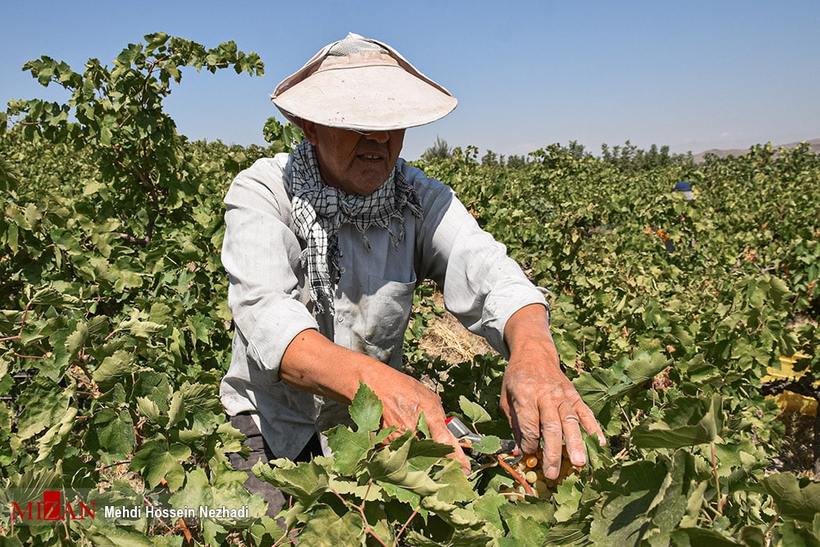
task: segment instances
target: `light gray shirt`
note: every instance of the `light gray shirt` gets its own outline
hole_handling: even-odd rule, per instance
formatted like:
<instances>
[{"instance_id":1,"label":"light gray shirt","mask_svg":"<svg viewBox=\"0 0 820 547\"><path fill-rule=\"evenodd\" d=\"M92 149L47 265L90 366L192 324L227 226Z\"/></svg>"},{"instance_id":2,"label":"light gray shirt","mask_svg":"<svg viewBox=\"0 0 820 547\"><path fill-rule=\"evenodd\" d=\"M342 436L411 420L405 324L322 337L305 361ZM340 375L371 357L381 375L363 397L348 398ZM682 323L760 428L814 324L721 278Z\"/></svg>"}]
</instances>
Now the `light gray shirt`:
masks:
<instances>
[{"instance_id":1,"label":"light gray shirt","mask_svg":"<svg viewBox=\"0 0 820 547\"><path fill-rule=\"evenodd\" d=\"M350 224L342 224L338 234L341 257L341 277L335 293L335 318L314 313L299 256L306 243L295 235L287 182L290 172L287 153L261 159L236 176L226 196L226 228L221 258L229 278L228 304L235 324L230 367L220 385L221 402L230 416L249 410L272 452L278 457L296 458L313 434L348 421L347 406L293 387L280 380L278 372L282 356L293 338L304 329L315 329L338 345L366 354L399 370L402 365L402 342L411 312L414 288L419 281L432 278L443 290L445 307L471 332L482 336L505 358L510 356L503 334L506 322L512 314L524 306L538 302L548 308L546 288L534 286L506 252L506 247L481 228L448 186L425 176L421 170L403 163L405 180L414 186L424 211L421 220L405 211L405 237L395 249L386 230L372 227L366 232L372 248L368 251L359 232ZM339 374L344 374L344 363L338 363Z\"/></svg>"}]
</instances>

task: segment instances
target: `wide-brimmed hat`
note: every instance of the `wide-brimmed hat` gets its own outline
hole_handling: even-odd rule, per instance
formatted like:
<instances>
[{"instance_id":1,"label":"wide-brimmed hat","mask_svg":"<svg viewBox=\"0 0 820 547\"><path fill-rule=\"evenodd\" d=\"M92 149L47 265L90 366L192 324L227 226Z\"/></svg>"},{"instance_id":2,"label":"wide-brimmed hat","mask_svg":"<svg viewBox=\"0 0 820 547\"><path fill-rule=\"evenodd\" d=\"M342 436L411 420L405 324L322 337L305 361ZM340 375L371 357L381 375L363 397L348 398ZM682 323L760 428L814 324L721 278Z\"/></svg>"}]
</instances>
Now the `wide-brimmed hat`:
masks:
<instances>
[{"instance_id":1,"label":"wide-brimmed hat","mask_svg":"<svg viewBox=\"0 0 820 547\"><path fill-rule=\"evenodd\" d=\"M272 101L289 120L300 126L300 120L307 120L326 126L365 131L384 131L424 125L445 116L457 106L457 100L449 91L423 74L387 44L351 33L343 39L326 45L299 70L286 78L278 85L271 96Z\"/></svg>"}]
</instances>

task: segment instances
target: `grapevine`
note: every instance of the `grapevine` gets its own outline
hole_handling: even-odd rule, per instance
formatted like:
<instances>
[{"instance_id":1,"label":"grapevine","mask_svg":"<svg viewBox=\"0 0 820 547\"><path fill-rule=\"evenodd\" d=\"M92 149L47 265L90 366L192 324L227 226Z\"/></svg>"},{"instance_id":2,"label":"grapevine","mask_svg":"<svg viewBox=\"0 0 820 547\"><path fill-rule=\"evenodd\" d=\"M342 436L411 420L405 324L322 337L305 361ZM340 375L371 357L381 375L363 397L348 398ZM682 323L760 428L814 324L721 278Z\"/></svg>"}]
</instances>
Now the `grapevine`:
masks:
<instances>
[{"instance_id":1,"label":"grapevine","mask_svg":"<svg viewBox=\"0 0 820 547\"><path fill-rule=\"evenodd\" d=\"M544 479L541 454L502 453L497 446L513 435L497 404L505 361L491 352L453 363L429 354L420 342L442 310L431 300L436 287L420 283L404 347L406 371L437 391L447 412L458 416L483 440L469 447L474 470L469 476L425 432L424 423L388 442L391 431L380 427L381 402L362 384L351 408L351 421L326 432L333 455L298 464L283 458L255 465L256 476L280 488L291 500L278 520L266 516L264 500L245 489L246 474L231 467L227 454L242 450L243 435L225 419L217 389L230 360L232 325L226 302L227 282L219 257L224 227L222 198L234 176L259 158L287 151L302 137L295 128L270 120L264 125L265 147L187 140L163 109L163 102L190 69L262 74L262 60L228 41L213 48L157 32L126 48L108 65L91 58L80 72L46 55L24 66L41 84L63 86L71 97L65 102L14 100L0 117L0 191L4 195L0 232L0 534L8 544L283 544L296 535L302 545L812 545L820 542L820 420L801 442L787 437L773 394L818 398L818 278L820 274L820 157L803 146L788 150L759 144L740 157L708 158L701 164L675 157L593 156L573 146L551 145L530 154L528 161L479 163L472 146L420 164L427 174L451 186L482 227L503 243L534 283L551 289L551 331L567 374L601 423L610 441L606 449L587 438L588 466L574 470L566 457L558 481ZM250 509L242 518L77 520L46 526L9 526L13 496L50 488L75 489L90 503L179 508L213 504ZM692 182L696 200L671 191L682 178ZM789 462L779 457L785 446L802 456ZM786 358L789 378L777 377Z\"/></svg>"}]
</instances>

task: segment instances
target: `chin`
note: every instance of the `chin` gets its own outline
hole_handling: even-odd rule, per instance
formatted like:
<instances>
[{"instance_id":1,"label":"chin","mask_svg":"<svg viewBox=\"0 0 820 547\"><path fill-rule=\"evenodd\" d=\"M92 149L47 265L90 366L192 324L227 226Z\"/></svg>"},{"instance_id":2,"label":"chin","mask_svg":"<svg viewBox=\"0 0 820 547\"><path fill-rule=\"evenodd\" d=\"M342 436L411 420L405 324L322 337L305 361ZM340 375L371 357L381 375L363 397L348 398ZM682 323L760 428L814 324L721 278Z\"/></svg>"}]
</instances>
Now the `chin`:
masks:
<instances>
[{"instance_id":1,"label":"chin","mask_svg":"<svg viewBox=\"0 0 820 547\"><path fill-rule=\"evenodd\" d=\"M389 175L389 171L385 172L381 171L377 173L367 172L369 173L363 173L355 179L355 183L351 185L355 192L364 195L372 193L376 190L385 182Z\"/></svg>"},{"instance_id":2,"label":"chin","mask_svg":"<svg viewBox=\"0 0 820 547\"><path fill-rule=\"evenodd\" d=\"M382 183L377 183L370 185L359 185L353 188L353 193L361 195L367 195L371 194L377 190Z\"/></svg>"}]
</instances>

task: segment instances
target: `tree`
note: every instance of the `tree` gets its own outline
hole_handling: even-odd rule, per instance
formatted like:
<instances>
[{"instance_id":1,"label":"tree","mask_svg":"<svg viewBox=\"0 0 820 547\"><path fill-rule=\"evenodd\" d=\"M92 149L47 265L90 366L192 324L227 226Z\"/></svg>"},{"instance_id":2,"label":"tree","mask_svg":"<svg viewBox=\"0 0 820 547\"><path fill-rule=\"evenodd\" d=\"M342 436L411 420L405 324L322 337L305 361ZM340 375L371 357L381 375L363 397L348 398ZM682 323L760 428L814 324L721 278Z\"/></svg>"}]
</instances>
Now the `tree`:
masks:
<instances>
[{"instance_id":1,"label":"tree","mask_svg":"<svg viewBox=\"0 0 820 547\"><path fill-rule=\"evenodd\" d=\"M180 83L182 67L205 68L212 73L231 66L236 73L263 74L263 63L257 54L239 51L234 41L225 42L210 50L195 42L161 33L144 35L146 43L130 44L115 58L112 69L95 58L87 60L83 74L74 72L68 64L46 56L28 62L23 66L44 86L55 83L72 93L66 104L35 99L10 101L8 113L28 139L43 138L54 143L64 143L88 151L97 158L103 184L108 185L119 200L110 213L124 228L121 237L133 244L144 246L151 244L158 220L165 219L196 194L197 186L182 162L184 138L177 133L175 123L163 109L163 101L171 92L171 80Z\"/></svg>"},{"instance_id":2,"label":"tree","mask_svg":"<svg viewBox=\"0 0 820 547\"><path fill-rule=\"evenodd\" d=\"M481 164L487 166L493 165L498 165L499 163L498 157L496 153L488 149L487 151L481 160Z\"/></svg>"},{"instance_id":3,"label":"tree","mask_svg":"<svg viewBox=\"0 0 820 547\"><path fill-rule=\"evenodd\" d=\"M428 162L438 159L444 159L451 156L451 150L447 142L443 139L437 136L434 144L422 153L421 158L423 161Z\"/></svg>"}]
</instances>

